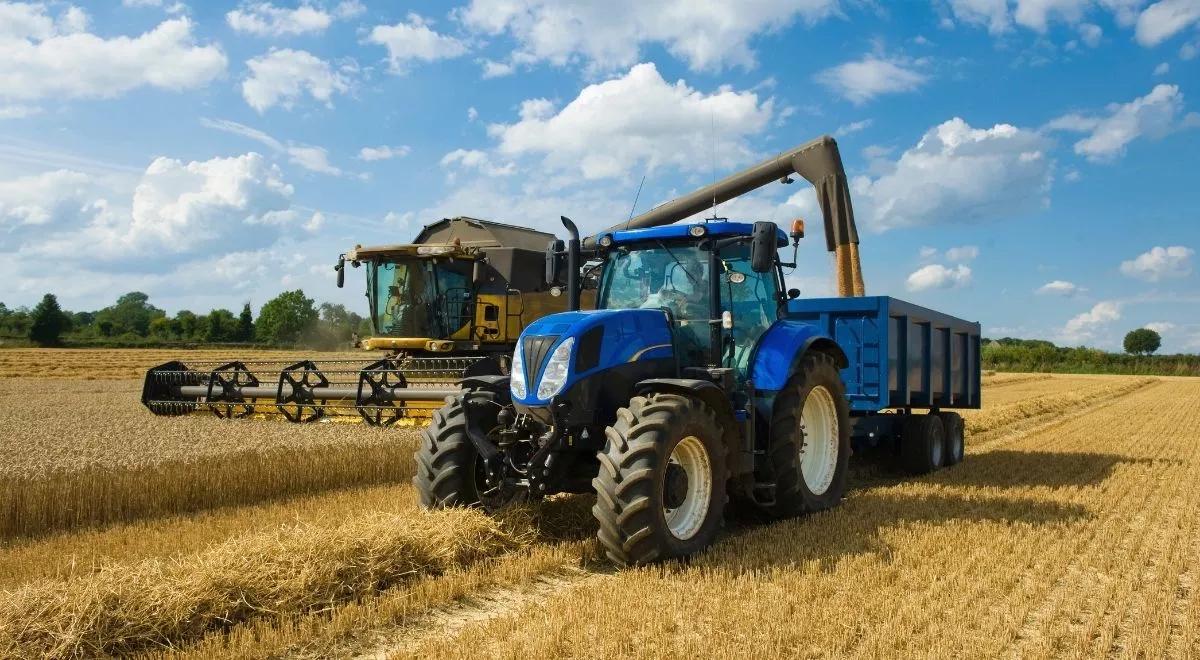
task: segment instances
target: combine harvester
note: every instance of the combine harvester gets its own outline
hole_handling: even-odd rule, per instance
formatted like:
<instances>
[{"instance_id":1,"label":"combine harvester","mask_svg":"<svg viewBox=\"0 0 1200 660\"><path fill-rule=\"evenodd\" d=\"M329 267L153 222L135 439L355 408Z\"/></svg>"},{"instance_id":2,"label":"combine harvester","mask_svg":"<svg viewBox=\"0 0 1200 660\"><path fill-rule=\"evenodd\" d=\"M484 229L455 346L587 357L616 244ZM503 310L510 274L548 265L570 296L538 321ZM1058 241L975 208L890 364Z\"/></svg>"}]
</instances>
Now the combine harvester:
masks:
<instances>
[{"instance_id":1,"label":"combine harvester","mask_svg":"<svg viewBox=\"0 0 1200 660\"><path fill-rule=\"evenodd\" d=\"M548 313L566 310L566 299L552 296L542 277L545 247L554 236L541 231L459 216L427 225L411 244L355 248L337 259L337 286L343 287L346 264L366 267L366 292L375 335L360 342L363 348L384 354L378 358L363 360L300 361L295 363L229 360L217 362L169 362L147 371L141 401L156 415L174 415L202 412L224 417L279 415L290 422L309 422L326 419L362 420L374 426L427 420L433 410L458 391L457 382L465 376L507 373L517 337L527 324Z\"/></svg>"},{"instance_id":2,"label":"combine harvester","mask_svg":"<svg viewBox=\"0 0 1200 660\"><path fill-rule=\"evenodd\" d=\"M980 326L889 297L865 297L849 190L836 142L825 136L581 241L572 221L562 218L571 239L547 253L546 277L566 289L569 310L541 318L524 329L512 359L511 375L472 375L433 417L416 454L418 470L414 480L425 508L481 505L490 509L555 493L595 493L599 538L611 559L623 565L694 554L714 541L729 501L777 519L835 507L845 494L850 447L888 444L911 473L926 473L963 458L963 423L952 409L980 407ZM786 290L780 250L789 239L773 222L672 224L776 180L789 183L794 173L814 184L823 214L827 247L834 254L840 298L802 300L796 289ZM602 264L594 311L579 311L585 261ZM796 221L789 233L794 250L803 236L803 222Z\"/></svg>"}]
</instances>

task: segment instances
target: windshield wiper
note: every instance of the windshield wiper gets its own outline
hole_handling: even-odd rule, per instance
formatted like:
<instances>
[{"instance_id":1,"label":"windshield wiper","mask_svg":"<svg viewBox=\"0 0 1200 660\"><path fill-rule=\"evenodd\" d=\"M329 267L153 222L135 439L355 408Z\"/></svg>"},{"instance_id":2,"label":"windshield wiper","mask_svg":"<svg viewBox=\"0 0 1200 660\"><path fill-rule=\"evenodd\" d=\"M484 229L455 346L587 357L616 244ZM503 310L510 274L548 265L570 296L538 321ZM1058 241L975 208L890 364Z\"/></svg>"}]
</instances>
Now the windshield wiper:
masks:
<instances>
[{"instance_id":1,"label":"windshield wiper","mask_svg":"<svg viewBox=\"0 0 1200 660\"><path fill-rule=\"evenodd\" d=\"M694 285L698 285L699 283L696 277L692 275L677 256L667 247L663 241L656 241L661 248L667 252L676 263L684 272L692 283Z\"/></svg>"}]
</instances>

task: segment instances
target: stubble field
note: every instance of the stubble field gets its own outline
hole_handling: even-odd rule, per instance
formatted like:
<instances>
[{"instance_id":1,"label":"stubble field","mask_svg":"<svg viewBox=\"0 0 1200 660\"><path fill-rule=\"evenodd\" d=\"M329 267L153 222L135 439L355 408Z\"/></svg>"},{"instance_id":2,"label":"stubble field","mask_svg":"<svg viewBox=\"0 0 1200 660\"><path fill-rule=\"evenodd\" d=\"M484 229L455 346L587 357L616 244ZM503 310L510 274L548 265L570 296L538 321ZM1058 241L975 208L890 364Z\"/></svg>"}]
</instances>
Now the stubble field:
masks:
<instances>
[{"instance_id":1,"label":"stubble field","mask_svg":"<svg viewBox=\"0 0 1200 660\"><path fill-rule=\"evenodd\" d=\"M78 352L0 351L0 591L0 657L93 657L99 655L281 657L778 656L835 657L1186 657L1200 655L1200 448L1200 382L1186 379L995 374L984 376L984 410L967 414L967 457L961 465L921 478L904 477L867 456L856 457L851 492L841 507L827 513L770 525L731 524L712 550L690 561L619 572L598 558L587 497L567 497L495 520L473 511L421 512L410 484L416 430L153 417L138 404L138 373L165 357L150 351L96 351L84 359L112 379L72 377L57 366L84 358Z\"/></svg>"}]
</instances>

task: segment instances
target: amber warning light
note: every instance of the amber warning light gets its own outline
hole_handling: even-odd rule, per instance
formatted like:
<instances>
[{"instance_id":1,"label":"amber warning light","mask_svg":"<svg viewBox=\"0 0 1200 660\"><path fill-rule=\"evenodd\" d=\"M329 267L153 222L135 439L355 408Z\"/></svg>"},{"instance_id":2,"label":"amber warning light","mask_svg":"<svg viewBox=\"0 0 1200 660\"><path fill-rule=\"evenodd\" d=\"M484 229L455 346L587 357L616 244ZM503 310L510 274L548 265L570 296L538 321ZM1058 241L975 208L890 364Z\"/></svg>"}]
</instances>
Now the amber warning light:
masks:
<instances>
[{"instance_id":1,"label":"amber warning light","mask_svg":"<svg viewBox=\"0 0 1200 660\"><path fill-rule=\"evenodd\" d=\"M805 224L803 219L795 219L792 224L790 235L793 241L797 242L804 237L805 231Z\"/></svg>"}]
</instances>

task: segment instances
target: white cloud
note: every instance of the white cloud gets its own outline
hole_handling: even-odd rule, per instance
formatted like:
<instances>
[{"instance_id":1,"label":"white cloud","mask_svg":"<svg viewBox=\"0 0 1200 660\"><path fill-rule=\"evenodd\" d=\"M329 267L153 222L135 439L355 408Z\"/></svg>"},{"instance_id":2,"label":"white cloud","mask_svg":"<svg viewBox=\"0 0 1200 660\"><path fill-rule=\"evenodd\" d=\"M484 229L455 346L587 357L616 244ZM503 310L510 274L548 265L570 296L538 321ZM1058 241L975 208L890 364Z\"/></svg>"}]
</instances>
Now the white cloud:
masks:
<instances>
[{"instance_id":1,"label":"white cloud","mask_svg":"<svg viewBox=\"0 0 1200 660\"><path fill-rule=\"evenodd\" d=\"M1074 144L1074 152L1094 162L1104 162L1111 161L1124 153L1127 145L1142 136L1158 139L1174 131L1200 123L1200 117L1194 113L1185 115L1183 95L1176 85L1158 84L1146 95L1124 104L1114 103L1107 105L1107 116L1093 116L1077 114L1064 115L1048 123L1045 128L1052 130L1061 130L1090 133Z\"/></svg>"},{"instance_id":2,"label":"white cloud","mask_svg":"<svg viewBox=\"0 0 1200 660\"><path fill-rule=\"evenodd\" d=\"M1155 331L1161 335L1165 335L1171 333L1179 327L1175 323L1169 322L1151 322L1146 324L1142 327Z\"/></svg>"},{"instance_id":3,"label":"white cloud","mask_svg":"<svg viewBox=\"0 0 1200 660\"><path fill-rule=\"evenodd\" d=\"M1114 301L1103 301L1096 304L1088 311L1071 318L1062 329L1059 334L1060 338L1069 343L1082 343L1092 340L1098 330L1121 318L1121 304Z\"/></svg>"},{"instance_id":4,"label":"white cloud","mask_svg":"<svg viewBox=\"0 0 1200 660\"><path fill-rule=\"evenodd\" d=\"M977 258L980 252L977 246L968 245L964 246L954 247L947 250L945 254L947 260L954 262L964 262L971 261Z\"/></svg>"},{"instance_id":5,"label":"white cloud","mask_svg":"<svg viewBox=\"0 0 1200 660\"><path fill-rule=\"evenodd\" d=\"M306 216L292 206L293 187L284 180L280 170L253 151L241 156L186 162L160 156L147 167L133 187L108 187L104 181L78 172L61 171L0 183L5 217L37 222L40 228L19 238L11 247L26 259L57 259L77 257L82 246L86 246L92 267L137 270L179 255L203 255L223 252L233 243L251 250L274 242L286 226L298 223Z\"/></svg>"},{"instance_id":6,"label":"white cloud","mask_svg":"<svg viewBox=\"0 0 1200 660\"><path fill-rule=\"evenodd\" d=\"M327 150L323 148L309 145L302 146L290 146L287 151L293 162L308 170L340 177L343 171L329 163Z\"/></svg>"},{"instance_id":7,"label":"white cloud","mask_svg":"<svg viewBox=\"0 0 1200 660\"><path fill-rule=\"evenodd\" d=\"M922 267L909 275L906 281L906 286L909 291L918 292L933 289L945 289L961 287L970 283L972 274L970 267L960 264L949 268L940 264L931 264Z\"/></svg>"},{"instance_id":8,"label":"white cloud","mask_svg":"<svg viewBox=\"0 0 1200 660\"><path fill-rule=\"evenodd\" d=\"M350 86L343 75L333 70L329 63L305 51L280 48L246 62L250 72L242 84L242 94L247 103L260 114L277 104L289 109L306 93L314 99L330 106L333 94L347 92Z\"/></svg>"},{"instance_id":9,"label":"white cloud","mask_svg":"<svg viewBox=\"0 0 1200 660\"><path fill-rule=\"evenodd\" d=\"M1055 295L1067 297L1072 297L1086 291L1087 290L1069 281L1061 280L1053 280L1043 285L1036 290L1036 294L1047 295Z\"/></svg>"},{"instance_id":10,"label":"white cloud","mask_svg":"<svg viewBox=\"0 0 1200 660\"><path fill-rule=\"evenodd\" d=\"M486 35L510 34L519 45L510 58L515 63L548 62L559 67L581 61L594 72L627 68L640 60L644 46L660 44L671 54L687 62L692 70L717 70L731 65L749 67L755 63L751 42L758 35L780 31L800 18L809 24L837 14L837 0L742 0L733 4L722 0L665 0L653 3L636 0L612 0L603 3L586 0L474 0L456 15L467 28Z\"/></svg>"},{"instance_id":11,"label":"white cloud","mask_svg":"<svg viewBox=\"0 0 1200 660\"><path fill-rule=\"evenodd\" d=\"M472 106L467 109L467 118L469 122L475 122L478 118L478 110Z\"/></svg>"},{"instance_id":12,"label":"white cloud","mask_svg":"<svg viewBox=\"0 0 1200 660\"><path fill-rule=\"evenodd\" d=\"M834 133L836 136L841 137L855 133L870 127L873 123L873 119L867 119L849 123L841 126L836 129Z\"/></svg>"},{"instance_id":13,"label":"white cloud","mask_svg":"<svg viewBox=\"0 0 1200 660\"><path fill-rule=\"evenodd\" d=\"M1146 8L1137 19L1136 28L1136 40L1143 46L1154 46L1159 44L1195 23L1200 22L1200 3L1195 0L1161 0Z\"/></svg>"},{"instance_id":14,"label":"white cloud","mask_svg":"<svg viewBox=\"0 0 1200 660\"><path fill-rule=\"evenodd\" d=\"M746 160L754 155L745 138L768 128L773 112L773 100L761 101L754 91L737 92L725 86L710 95L692 88L682 80L672 84L665 81L653 64L638 64L623 76L585 87L575 99L559 110L547 99L530 99L522 102L519 122L489 125L489 134L499 140L497 150L506 156L541 155L547 166L562 173L576 170L586 179L632 176L634 172L651 171L664 166L674 166L686 171L712 171L714 139L718 142L717 164L722 167Z\"/></svg>"},{"instance_id":15,"label":"white cloud","mask_svg":"<svg viewBox=\"0 0 1200 660\"><path fill-rule=\"evenodd\" d=\"M861 59L847 62L819 72L815 78L819 82L856 105L860 105L879 95L912 91L923 85L929 79L926 75L917 70L915 62L902 58L891 58L868 54Z\"/></svg>"},{"instance_id":16,"label":"white cloud","mask_svg":"<svg viewBox=\"0 0 1200 660\"><path fill-rule=\"evenodd\" d=\"M0 120L9 119L19 119L32 116L41 113L41 108L37 106L18 104L11 104L7 105L0 105Z\"/></svg>"},{"instance_id":17,"label":"white cloud","mask_svg":"<svg viewBox=\"0 0 1200 660\"><path fill-rule=\"evenodd\" d=\"M90 217L89 209L96 198L92 178L83 173L67 170L56 170L35 175L25 176L7 181L0 181L0 231L11 241L15 233L27 227L45 227L66 220L74 222Z\"/></svg>"},{"instance_id":18,"label":"white cloud","mask_svg":"<svg viewBox=\"0 0 1200 660\"><path fill-rule=\"evenodd\" d=\"M62 100L72 98L113 98L138 87L152 87L176 91L202 87L225 71L226 57L217 45L198 45L193 37L191 21L185 17L168 20L138 37L120 36L108 39L86 32L87 16L81 9L70 7L54 17L48 14L47 5L0 3L0 93L0 101Z\"/></svg>"},{"instance_id":19,"label":"white cloud","mask_svg":"<svg viewBox=\"0 0 1200 660\"><path fill-rule=\"evenodd\" d=\"M1083 23L1078 26L1081 40L1089 47L1094 48L1098 46L1103 36L1103 30L1097 25L1090 23Z\"/></svg>"},{"instance_id":20,"label":"white cloud","mask_svg":"<svg viewBox=\"0 0 1200 660\"><path fill-rule=\"evenodd\" d=\"M1051 20L1056 19L1068 24L1076 24L1082 19L1091 4L1091 0L1017 0L1013 17L1016 23L1039 32L1045 32Z\"/></svg>"},{"instance_id":21,"label":"white cloud","mask_svg":"<svg viewBox=\"0 0 1200 660\"><path fill-rule=\"evenodd\" d=\"M122 0L122 6L132 8L159 8L170 14L182 14L188 12L188 7L182 2L177 1L173 2L168 2L165 0Z\"/></svg>"},{"instance_id":22,"label":"white cloud","mask_svg":"<svg viewBox=\"0 0 1200 660\"><path fill-rule=\"evenodd\" d=\"M924 261L936 259L939 253L939 249L928 246L922 246L919 251L919 258Z\"/></svg>"},{"instance_id":23,"label":"white cloud","mask_svg":"<svg viewBox=\"0 0 1200 660\"><path fill-rule=\"evenodd\" d=\"M1170 64L1167 62L1162 62L1157 65L1153 71L1154 76L1159 76L1166 75L1170 70Z\"/></svg>"},{"instance_id":24,"label":"white cloud","mask_svg":"<svg viewBox=\"0 0 1200 660\"><path fill-rule=\"evenodd\" d=\"M234 31L261 36L286 36L323 32L333 23L334 15L323 9L307 4L302 4L294 8L278 7L269 2L249 3L226 14L226 22Z\"/></svg>"},{"instance_id":25,"label":"white cloud","mask_svg":"<svg viewBox=\"0 0 1200 660\"><path fill-rule=\"evenodd\" d=\"M1156 247L1139 255L1134 259L1121 262L1120 271L1127 276L1151 282L1157 282L1164 279L1173 279L1185 277L1192 272L1191 258L1196 253L1193 249L1183 246Z\"/></svg>"},{"instance_id":26,"label":"white cloud","mask_svg":"<svg viewBox=\"0 0 1200 660\"><path fill-rule=\"evenodd\" d=\"M502 165L495 164L487 152L475 150L456 149L443 157L439 163L444 167L457 167L461 169L472 169L490 177L508 176L514 174L516 170L515 164L510 162Z\"/></svg>"},{"instance_id":27,"label":"white cloud","mask_svg":"<svg viewBox=\"0 0 1200 660\"><path fill-rule=\"evenodd\" d=\"M358 159L365 161L373 161L386 160L396 158L401 158L409 154L411 150L410 146L404 145L392 146L384 145L376 147L364 147L360 149Z\"/></svg>"},{"instance_id":28,"label":"white cloud","mask_svg":"<svg viewBox=\"0 0 1200 660\"><path fill-rule=\"evenodd\" d=\"M1046 154L1050 142L1036 132L1001 123L986 129L975 129L959 118L954 118L930 129L913 148L907 149L894 163L877 158L872 166L881 173L875 178L859 175L851 183L856 214L867 228L878 232L900 227L942 224L964 224L1010 217L1046 206L1052 178L1052 162Z\"/></svg>"},{"instance_id":29,"label":"white cloud","mask_svg":"<svg viewBox=\"0 0 1200 660\"><path fill-rule=\"evenodd\" d=\"M482 78L489 79L508 76L514 73L516 69L514 65L485 58L480 60L482 68Z\"/></svg>"},{"instance_id":30,"label":"white cloud","mask_svg":"<svg viewBox=\"0 0 1200 660\"><path fill-rule=\"evenodd\" d=\"M284 143L263 131L229 120L201 118L200 123L205 127L245 137L258 142L275 152L286 154L292 163L311 171L338 176L342 174L342 170L330 164L328 160L328 153L324 148L293 142Z\"/></svg>"},{"instance_id":31,"label":"white cloud","mask_svg":"<svg viewBox=\"0 0 1200 660\"><path fill-rule=\"evenodd\" d=\"M955 18L964 23L977 26L986 26L989 32L996 34L1003 33L1011 29L1011 19L1007 0L949 0L949 5Z\"/></svg>"},{"instance_id":32,"label":"white cloud","mask_svg":"<svg viewBox=\"0 0 1200 660\"><path fill-rule=\"evenodd\" d=\"M455 58L468 52L468 47L464 42L454 37L441 34L430 28L427 20L416 14L410 12L407 22L400 22L393 25L378 25L373 28L365 41L384 46L388 52L389 69L394 73L404 73L410 62L417 61L431 62L441 59Z\"/></svg>"}]
</instances>

